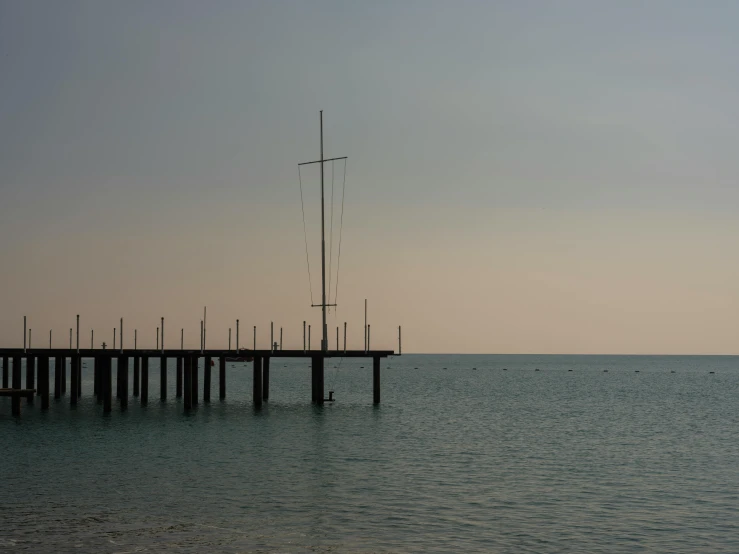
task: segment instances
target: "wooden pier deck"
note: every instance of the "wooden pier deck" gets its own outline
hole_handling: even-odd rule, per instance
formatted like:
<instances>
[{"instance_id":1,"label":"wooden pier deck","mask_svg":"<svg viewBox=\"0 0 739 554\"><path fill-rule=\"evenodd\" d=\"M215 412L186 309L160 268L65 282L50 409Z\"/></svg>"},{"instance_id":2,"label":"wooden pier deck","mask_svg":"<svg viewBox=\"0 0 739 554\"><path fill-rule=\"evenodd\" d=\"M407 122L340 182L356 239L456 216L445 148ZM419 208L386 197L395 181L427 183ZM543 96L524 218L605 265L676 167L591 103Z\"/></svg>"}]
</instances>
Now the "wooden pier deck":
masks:
<instances>
[{"instance_id":1,"label":"wooden pier deck","mask_svg":"<svg viewBox=\"0 0 739 554\"><path fill-rule=\"evenodd\" d=\"M113 406L113 367L115 367L115 396L122 410L127 410L129 399L129 371L133 369L133 396L145 405L149 400L149 361L159 359L159 401L167 401L167 364L169 359L176 359L176 397L182 397L185 412L198 405L201 388L203 401L207 403L211 401L211 361L217 360L219 375L219 397L222 401L226 396L226 358L240 357L252 359L252 401L255 407L261 407L270 395L270 359L275 358L311 358L312 403L323 404L325 400L324 367L326 358L372 358L373 404L380 404L380 359L395 355L393 350L265 350L241 349L237 350L207 349L63 349L50 348L42 349L0 348L0 358L2 362L2 385L0 396L11 396L13 400L13 415L20 416L20 398L25 397L31 405L35 394L41 398L41 410L49 409L50 385L50 360L54 359L54 398L58 400L67 393L67 364L69 368L70 405L75 407L82 392L82 359L93 359L93 367L87 369L93 373L94 391L98 404L103 405L103 413L111 413ZM199 364L203 357L202 386ZM22 388L23 373L25 377L26 388Z\"/></svg>"}]
</instances>

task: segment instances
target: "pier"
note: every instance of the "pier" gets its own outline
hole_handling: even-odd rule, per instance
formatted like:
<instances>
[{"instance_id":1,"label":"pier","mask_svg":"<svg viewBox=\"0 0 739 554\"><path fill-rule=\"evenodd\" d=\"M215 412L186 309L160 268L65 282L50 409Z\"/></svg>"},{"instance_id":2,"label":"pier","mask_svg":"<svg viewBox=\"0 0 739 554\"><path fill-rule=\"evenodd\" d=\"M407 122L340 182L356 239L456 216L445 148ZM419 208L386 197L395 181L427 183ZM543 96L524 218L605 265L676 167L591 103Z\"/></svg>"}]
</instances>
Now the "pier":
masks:
<instances>
[{"instance_id":1,"label":"pier","mask_svg":"<svg viewBox=\"0 0 739 554\"><path fill-rule=\"evenodd\" d=\"M270 397L270 359L275 358L305 358L311 360L311 402L321 406L325 401L325 358L372 358L372 402L379 405L381 398L381 360L396 354L391 350L248 350L164 349L150 350L128 349L45 349L1 348L3 386L0 390L0 397L12 397L12 415L21 416L21 398L26 398L28 406L34 404L34 396L40 397L40 410L48 410L50 403L50 360L54 360L54 400L61 401L67 390L67 372L69 376L69 404L74 409L82 393L82 359L92 360L92 367L85 368L93 377L93 393L104 414L113 412L113 380L115 368L115 399L121 411L125 411L131 398L136 399L143 405L149 404L149 365L159 363L159 402L167 402L167 364L170 359L176 359L176 399L182 397L184 411L188 412L197 406L201 397L204 403L211 402L212 359L219 372L219 400L226 400L226 358L253 359L252 364L252 404L259 409ZM133 369L133 392L129 393L129 372ZM23 376L26 383L36 383L36 388L22 388ZM201 358L205 361L201 372L198 366Z\"/></svg>"}]
</instances>

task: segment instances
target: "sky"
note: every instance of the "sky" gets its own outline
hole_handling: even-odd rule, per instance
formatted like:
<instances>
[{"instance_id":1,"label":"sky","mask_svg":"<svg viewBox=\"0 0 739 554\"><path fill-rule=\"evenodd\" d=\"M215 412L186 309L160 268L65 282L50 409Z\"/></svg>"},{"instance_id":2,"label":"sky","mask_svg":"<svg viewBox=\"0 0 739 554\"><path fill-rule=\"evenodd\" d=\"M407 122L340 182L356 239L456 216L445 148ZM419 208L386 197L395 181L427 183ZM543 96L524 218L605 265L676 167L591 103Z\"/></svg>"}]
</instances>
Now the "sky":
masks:
<instances>
[{"instance_id":1,"label":"sky","mask_svg":"<svg viewBox=\"0 0 739 554\"><path fill-rule=\"evenodd\" d=\"M330 344L346 320L349 349L363 347L364 299L368 301L372 348L397 348L397 328L403 326L403 352L512 353L739 354L739 155L739 34L739 3L728 1L412 1L334 2L264 1L0 1L0 342L6 347L23 345L23 316L27 316L34 346L64 346L79 313L82 345L113 340L113 330L124 317L126 347L137 329L139 347L154 346L160 317L165 317L166 345L175 348L182 328L186 346L198 346L203 305L208 307L207 347L223 348L240 319L240 346L250 346L255 325L258 347L268 347L270 322L283 330L284 348L302 347L302 321L310 323L314 348L320 343L320 300L320 182L317 164L301 169L305 235L297 163L319 158L319 111L324 109L325 157L348 156L345 181L341 162L325 166L327 246L331 278L330 300L339 303L328 318Z\"/></svg>"}]
</instances>

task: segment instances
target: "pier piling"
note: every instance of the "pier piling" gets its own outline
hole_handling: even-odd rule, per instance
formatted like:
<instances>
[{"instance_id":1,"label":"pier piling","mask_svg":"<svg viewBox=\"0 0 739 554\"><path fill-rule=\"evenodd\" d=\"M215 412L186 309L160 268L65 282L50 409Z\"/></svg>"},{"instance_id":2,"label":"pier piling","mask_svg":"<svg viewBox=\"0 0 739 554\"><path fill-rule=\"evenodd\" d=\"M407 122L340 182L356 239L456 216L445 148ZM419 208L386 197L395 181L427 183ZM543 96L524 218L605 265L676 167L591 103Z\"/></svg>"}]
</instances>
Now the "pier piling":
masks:
<instances>
[{"instance_id":1,"label":"pier piling","mask_svg":"<svg viewBox=\"0 0 739 554\"><path fill-rule=\"evenodd\" d=\"M61 356L60 360L61 362L61 394L65 396L67 388L66 381L66 356Z\"/></svg>"},{"instance_id":2,"label":"pier piling","mask_svg":"<svg viewBox=\"0 0 739 554\"><path fill-rule=\"evenodd\" d=\"M378 405L380 402L380 357L375 356L373 359L373 404Z\"/></svg>"},{"instance_id":3,"label":"pier piling","mask_svg":"<svg viewBox=\"0 0 739 554\"><path fill-rule=\"evenodd\" d=\"M203 399L205 403L209 403L211 399L211 357L207 355L204 359L204 370Z\"/></svg>"},{"instance_id":4,"label":"pier piling","mask_svg":"<svg viewBox=\"0 0 739 554\"><path fill-rule=\"evenodd\" d=\"M40 394L42 410L49 410L49 356L39 356L38 363L38 382Z\"/></svg>"},{"instance_id":5,"label":"pier piling","mask_svg":"<svg viewBox=\"0 0 739 554\"><path fill-rule=\"evenodd\" d=\"M143 355L141 361L141 382L140 401L141 405L148 405L148 381L149 383L148 374L148 356Z\"/></svg>"},{"instance_id":6,"label":"pier piling","mask_svg":"<svg viewBox=\"0 0 739 554\"><path fill-rule=\"evenodd\" d=\"M140 393L140 356L134 355L133 382L133 397L139 397Z\"/></svg>"},{"instance_id":7,"label":"pier piling","mask_svg":"<svg viewBox=\"0 0 739 554\"><path fill-rule=\"evenodd\" d=\"M176 398L182 398L183 378L183 359L182 355L177 357L176 374Z\"/></svg>"},{"instance_id":8,"label":"pier piling","mask_svg":"<svg viewBox=\"0 0 739 554\"><path fill-rule=\"evenodd\" d=\"M129 381L128 377L129 359L127 356L119 356L119 371L121 374L121 400L120 404L122 412L123 411L127 410L128 406L129 389L128 387Z\"/></svg>"},{"instance_id":9,"label":"pier piling","mask_svg":"<svg viewBox=\"0 0 739 554\"><path fill-rule=\"evenodd\" d=\"M264 401L268 400L269 396L270 362L270 357L265 357L263 361L262 376L262 397Z\"/></svg>"},{"instance_id":10,"label":"pier piling","mask_svg":"<svg viewBox=\"0 0 739 554\"><path fill-rule=\"evenodd\" d=\"M262 385L262 356L255 356L253 364L253 403L255 407L262 407L262 392L263 394Z\"/></svg>"},{"instance_id":11,"label":"pier piling","mask_svg":"<svg viewBox=\"0 0 739 554\"><path fill-rule=\"evenodd\" d=\"M36 372L35 363L35 356L28 354L26 358L26 389L35 389L35 370ZM33 404L33 395L29 395L27 398L27 404Z\"/></svg>"},{"instance_id":12,"label":"pier piling","mask_svg":"<svg viewBox=\"0 0 739 554\"><path fill-rule=\"evenodd\" d=\"M12 377L12 388L17 389L22 389L21 370L21 356L16 354L13 358Z\"/></svg>"},{"instance_id":13,"label":"pier piling","mask_svg":"<svg viewBox=\"0 0 739 554\"><path fill-rule=\"evenodd\" d=\"M198 375L199 357L197 354L193 356L193 363L191 375L192 387L192 405L197 407L198 403Z\"/></svg>"},{"instance_id":14,"label":"pier piling","mask_svg":"<svg viewBox=\"0 0 739 554\"><path fill-rule=\"evenodd\" d=\"M222 355L219 359L219 399L224 400L226 396L226 378L225 374L226 366L226 357Z\"/></svg>"},{"instance_id":15,"label":"pier piling","mask_svg":"<svg viewBox=\"0 0 739 554\"><path fill-rule=\"evenodd\" d=\"M160 399L162 402L166 401L167 393L167 357L163 355L160 358ZM163 334L162 336L162 342L163 340Z\"/></svg>"},{"instance_id":16,"label":"pier piling","mask_svg":"<svg viewBox=\"0 0 739 554\"><path fill-rule=\"evenodd\" d=\"M106 356L101 359L102 381L103 413L111 413L112 409L112 356Z\"/></svg>"},{"instance_id":17,"label":"pier piling","mask_svg":"<svg viewBox=\"0 0 739 554\"><path fill-rule=\"evenodd\" d=\"M192 408L192 378L191 380L192 371L193 355L187 355L184 359L184 373L183 377L184 385L184 408L186 412Z\"/></svg>"},{"instance_id":18,"label":"pier piling","mask_svg":"<svg viewBox=\"0 0 739 554\"><path fill-rule=\"evenodd\" d=\"M73 354L70 359L70 405L75 406L78 400L78 392L79 388L78 383L79 373L77 369L79 359L79 355Z\"/></svg>"},{"instance_id":19,"label":"pier piling","mask_svg":"<svg viewBox=\"0 0 739 554\"><path fill-rule=\"evenodd\" d=\"M2 356L2 388L8 388L8 381L9 377L8 366L8 356Z\"/></svg>"}]
</instances>

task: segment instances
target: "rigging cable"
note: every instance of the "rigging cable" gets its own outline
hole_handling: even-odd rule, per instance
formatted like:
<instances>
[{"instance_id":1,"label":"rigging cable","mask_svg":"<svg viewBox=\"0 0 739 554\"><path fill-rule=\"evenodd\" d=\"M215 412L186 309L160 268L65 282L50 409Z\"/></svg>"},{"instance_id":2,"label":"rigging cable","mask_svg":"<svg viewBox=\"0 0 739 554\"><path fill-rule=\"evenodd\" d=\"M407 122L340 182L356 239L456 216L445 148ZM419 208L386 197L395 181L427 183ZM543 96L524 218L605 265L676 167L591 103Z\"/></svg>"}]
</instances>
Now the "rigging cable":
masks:
<instances>
[{"instance_id":1,"label":"rigging cable","mask_svg":"<svg viewBox=\"0 0 739 554\"><path fill-rule=\"evenodd\" d=\"M334 167L334 162L332 159L331 174L331 202L330 225L330 242L329 265L329 284L328 288L329 294L329 304L330 302L331 289L332 273L332 263L333 257L332 253L333 249L333 223L334 201L334 174L335 176Z\"/></svg>"},{"instance_id":2,"label":"rigging cable","mask_svg":"<svg viewBox=\"0 0 739 554\"><path fill-rule=\"evenodd\" d=\"M304 206L303 195L301 172L300 166L298 166L299 179L300 191L301 203L301 207L303 222L304 233L304 237L306 256L307 267L308 271L309 285L311 301L311 305L313 305L312 283L309 260L308 251L307 237Z\"/></svg>"},{"instance_id":3,"label":"rigging cable","mask_svg":"<svg viewBox=\"0 0 739 554\"><path fill-rule=\"evenodd\" d=\"M339 274L340 268L341 246L342 241L343 221L344 205L345 189L347 164L347 160L345 158L344 163L344 171L342 189L341 211L340 220L340 227L338 248L337 261L337 277L336 281L335 288L334 304L338 304L337 300L338 294Z\"/></svg>"}]
</instances>

